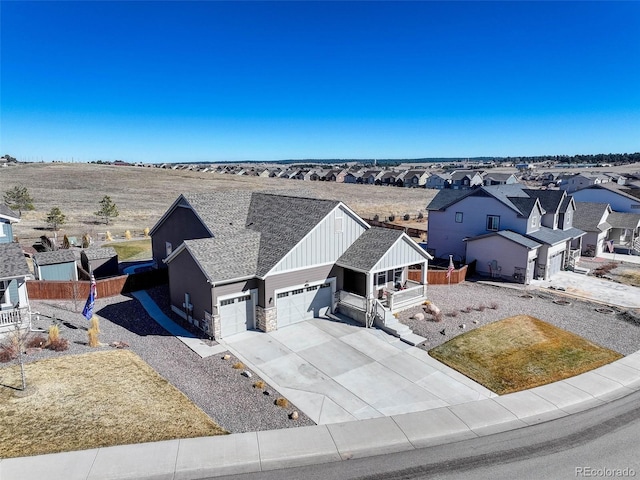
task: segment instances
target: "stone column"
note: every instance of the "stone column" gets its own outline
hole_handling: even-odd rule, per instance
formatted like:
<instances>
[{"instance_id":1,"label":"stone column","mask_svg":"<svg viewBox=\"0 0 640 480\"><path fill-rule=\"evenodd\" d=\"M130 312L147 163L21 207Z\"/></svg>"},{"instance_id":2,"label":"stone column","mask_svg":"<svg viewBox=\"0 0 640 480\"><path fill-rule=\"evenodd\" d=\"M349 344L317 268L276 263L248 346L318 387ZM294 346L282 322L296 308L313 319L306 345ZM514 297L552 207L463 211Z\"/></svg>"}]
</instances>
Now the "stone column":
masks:
<instances>
[{"instance_id":1,"label":"stone column","mask_svg":"<svg viewBox=\"0 0 640 480\"><path fill-rule=\"evenodd\" d=\"M277 330L277 311L276 307L265 308L258 305L256 308L256 326L258 329L268 333L269 332Z\"/></svg>"}]
</instances>

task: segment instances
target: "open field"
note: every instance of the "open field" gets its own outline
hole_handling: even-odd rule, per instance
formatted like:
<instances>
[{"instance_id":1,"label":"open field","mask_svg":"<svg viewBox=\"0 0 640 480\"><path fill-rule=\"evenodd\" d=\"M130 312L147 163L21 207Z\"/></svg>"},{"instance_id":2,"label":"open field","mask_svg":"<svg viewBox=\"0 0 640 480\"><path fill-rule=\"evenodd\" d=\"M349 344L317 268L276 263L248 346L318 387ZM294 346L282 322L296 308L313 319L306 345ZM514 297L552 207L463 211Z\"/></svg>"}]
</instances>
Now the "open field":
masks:
<instances>
[{"instance_id":1,"label":"open field","mask_svg":"<svg viewBox=\"0 0 640 480\"><path fill-rule=\"evenodd\" d=\"M31 241L50 231L46 230L46 213L57 205L68 218L58 235L79 236L86 231L95 239L108 230L115 236L122 236L127 229L135 236L141 236L145 227L151 228L181 192L195 193L237 189L253 191L260 190L311 196L342 201L364 218L379 214L382 218L394 213L398 218L407 213L415 217L421 210L425 214L425 207L436 194L434 190L305 181L168 170L153 168L119 167L110 165L46 163L42 164L21 164L0 170L0 189L3 193L15 185L25 185L34 199L35 211L23 212L22 221L13 229L22 242ZM109 227L100 221L94 214L103 195L109 195L119 208L119 215ZM426 228L426 217L422 223ZM412 221L408 226L416 226Z\"/></svg>"},{"instance_id":2,"label":"open field","mask_svg":"<svg viewBox=\"0 0 640 480\"><path fill-rule=\"evenodd\" d=\"M0 432L0 457L5 458L87 449L107 446L224 434L226 433L184 395L155 372L135 354L126 350L118 350L64 356L26 364L27 395L20 395L20 374L18 365L0 369L0 417L4 420Z\"/></svg>"},{"instance_id":3,"label":"open field","mask_svg":"<svg viewBox=\"0 0 640 480\"><path fill-rule=\"evenodd\" d=\"M112 247L117 252L119 261L132 261L151 258L152 254L151 240L147 238L142 240L135 240L105 243L103 247Z\"/></svg>"},{"instance_id":4,"label":"open field","mask_svg":"<svg viewBox=\"0 0 640 480\"><path fill-rule=\"evenodd\" d=\"M478 382L498 394L505 394L519 391L554 382L580 374L622 358L620 354L592 343L579 336L527 315L518 315L479 328L457 337L429 351L431 356Z\"/></svg>"}]
</instances>

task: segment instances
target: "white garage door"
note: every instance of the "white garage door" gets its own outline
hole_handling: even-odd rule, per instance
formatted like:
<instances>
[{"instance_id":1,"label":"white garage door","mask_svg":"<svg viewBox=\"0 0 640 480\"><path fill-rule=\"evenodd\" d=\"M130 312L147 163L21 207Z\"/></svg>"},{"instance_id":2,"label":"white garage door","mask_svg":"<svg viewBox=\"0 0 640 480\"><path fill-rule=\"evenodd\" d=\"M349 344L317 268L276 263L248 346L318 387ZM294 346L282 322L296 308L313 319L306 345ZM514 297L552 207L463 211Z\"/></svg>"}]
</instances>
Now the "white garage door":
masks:
<instances>
[{"instance_id":1,"label":"white garage door","mask_svg":"<svg viewBox=\"0 0 640 480\"><path fill-rule=\"evenodd\" d=\"M563 256L563 252L558 252L560 253L556 254L550 258L549 265L548 276L550 277L555 274L561 271L562 265Z\"/></svg>"},{"instance_id":2,"label":"white garage door","mask_svg":"<svg viewBox=\"0 0 640 480\"><path fill-rule=\"evenodd\" d=\"M253 296L248 294L233 298L221 300L219 310L221 326L221 336L226 337L238 333L243 332L254 327L254 315L255 309Z\"/></svg>"},{"instance_id":3,"label":"white garage door","mask_svg":"<svg viewBox=\"0 0 640 480\"><path fill-rule=\"evenodd\" d=\"M331 306L332 298L332 291L330 282L325 284L299 288L277 294L277 318L278 328L295 323L317 317L323 314L325 310Z\"/></svg>"}]
</instances>

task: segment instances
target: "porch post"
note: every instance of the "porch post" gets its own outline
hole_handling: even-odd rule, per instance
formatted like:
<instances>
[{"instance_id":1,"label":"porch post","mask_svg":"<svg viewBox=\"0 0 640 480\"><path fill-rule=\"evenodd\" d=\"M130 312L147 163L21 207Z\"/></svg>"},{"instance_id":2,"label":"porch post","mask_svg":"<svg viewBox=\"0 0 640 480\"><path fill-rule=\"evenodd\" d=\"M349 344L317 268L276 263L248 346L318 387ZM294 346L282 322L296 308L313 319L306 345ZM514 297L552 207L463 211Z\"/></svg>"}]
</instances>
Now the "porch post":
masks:
<instances>
[{"instance_id":1,"label":"porch post","mask_svg":"<svg viewBox=\"0 0 640 480\"><path fill-rule=\"evenodd\" d=\"M423 286L423 297L427 297L427 277L428 263L429 262L425 261L422 263L421 274L421 283Z\"/></svg>"},{"instance_id":2,"label":"porch post","mask_svg":"<svg viewBox=\"0 0 640 480\"><path fill-rule=\"evenodd\" d=\"M373 313L373 297L374 299L373 290L373 276L371 272L366 272L366 279L365 302L365 327L368 328L373 325L373 321L370 317Z\"/></svg>"}]
</instances>

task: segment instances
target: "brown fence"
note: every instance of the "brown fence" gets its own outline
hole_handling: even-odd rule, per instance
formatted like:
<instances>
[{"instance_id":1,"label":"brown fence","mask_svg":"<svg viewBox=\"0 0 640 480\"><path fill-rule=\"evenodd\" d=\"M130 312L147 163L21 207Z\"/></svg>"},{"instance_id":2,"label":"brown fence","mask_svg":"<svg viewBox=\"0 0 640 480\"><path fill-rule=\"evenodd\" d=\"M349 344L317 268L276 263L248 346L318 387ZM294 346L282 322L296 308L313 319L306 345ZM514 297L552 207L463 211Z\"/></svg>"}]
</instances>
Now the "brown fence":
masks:
<instances>
[{"instance_id":1,"label":"brown fence","mask_svg":"<svg viewBox=\"0 0 640 480\"><path fill-rule=\"evenodd\" d=\"M151 271L96 280L98 298L110 297L139 290L150 288L167 282L167 270L155 270ZM63 299L69 300L86 299L89 294L90 281L37 281L27 281L27 290L29 298L42 300Z\"/></svg>"},{"instance_id":2,"label":"brown fence","mask_svg":"<svg viewBox=\"0 0 640 480\"><path fill-rule=\"evenodd\" d=\"M467 272L467 264L451 272L450 280L446 275L448 270L427 270L427 282L431 285L437 285L456 284L461 283L465 280ZM421 281L421 270L409 270L407 279L419 282Z\"/></svg>"},{"instance_id":3,"label":"brown fence","mask_svg":"<svg viewBox=\"0 0 640 480\"><path fill-rule=\"evenodd\" d=\"M405 227L401 225L369 219L365 219L367 223L372 226L376 226L390 229L401 230L411 237L421 237L426 234L426 230L410 227Z\"/></svg>"}]
</instances>

